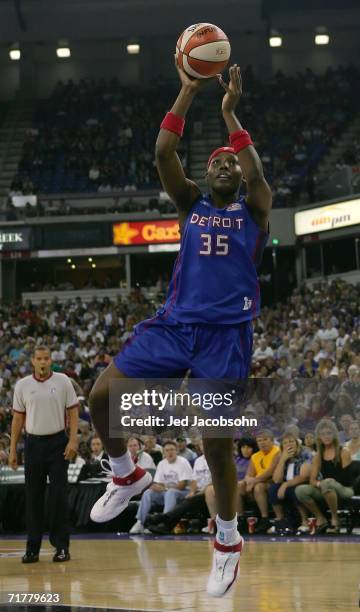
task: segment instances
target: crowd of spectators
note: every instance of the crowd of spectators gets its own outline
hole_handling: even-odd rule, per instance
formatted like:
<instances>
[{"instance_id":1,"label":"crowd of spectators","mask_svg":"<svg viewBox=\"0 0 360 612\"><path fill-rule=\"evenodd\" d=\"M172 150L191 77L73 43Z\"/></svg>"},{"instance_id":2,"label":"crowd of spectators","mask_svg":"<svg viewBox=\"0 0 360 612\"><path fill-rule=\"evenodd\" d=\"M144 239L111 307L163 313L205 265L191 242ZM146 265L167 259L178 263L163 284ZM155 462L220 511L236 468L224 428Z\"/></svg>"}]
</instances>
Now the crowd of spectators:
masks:
<instances>
[{"instance_id":1,"label":"crowd of spectators","mask_svg":"<svg viewBox=\"0 0 360 612\"><path fill-rule=\"evenodd\" d=\"M239 438L247 437L248 443L237 448L239 487L239 499L252 493L265 521L259 521L258 530L269 529L268 509L278 491L259 485L253 493L251 483L260 485L263 481L256 472L248 471L248 462L257 445L267 454L266 445L283 444L283 448L294 445L283 437L292 433L295 440L302 439L311 456L316 446L315 433L319 421L325 417L334 426L333 435L342 447L346 444L352 459L360 459L360 376L359 287L337 279L330 284L324 281L312 287L304 285L296 289L287 302L278 304L272 309L264 308L254 325L254 349L249 388L243 411L245 417L257 417L258 427L243 427L236 432ZM137 322L152 315L157 304L146 299L140 288L136 289L125 299L84 302L79 298L63 305L55 298L52 303L0 305L0 463L7 464L13 388L17 380L31 372L30 357L35 346L39 344L50 346L54 370L64 372L71 377L80 401L79 451L78 464L81 469L81 478L88 478L99 472L99 456L104 459L102 445L92 427L88 405L88 395L94 381L131 335ZM144 452L143 462L152 470L163 459L161 442L150 435L144 440L132 438L130 448L134 458ZM168 455L179 454L191 465L201 452L198 429L187 430ZM173 525L175 517L171 514L179 497L173 495L165 510L170 517L161 518L160 525ZM317 502L312 489L302 489L302 498L306 508ZM205 494L205 485L199 489L205 495L201 503L210 509L215 507L210 488ZM152 496L148 494L147 505L139 512L138 521L142 522L151 509ZM283 521L282 510L274 503L277 520ZM272 484L281 484L279 469ZM315 476L303 483L313 487ZM22 448L20 444L18 457L21 462ZM188 503L187 493L181 503Z\"/></svg>"},{"instance_id":2,"label":"crowd of spectators","mask_svg":"<svg viewBox=\"0 0 360 612\"><path fill-rule=\"evenodd\" d=\"M359 137L355 137L352 141L351 146L348 147L337 161L336 168L340 170L348 166L359 166L360 162L360 142Z\"/></svg>"},{"instance_id":3,"label":"crowd of spectators","mask_svg":"<svg viewBox=\"0 0 360 612\"><path fill-rule=\"evenodd\" d=\"M254 137L256 146L261 156L265 174L272 186L275 206L279 207L296 205L302 192L310 203L316 201L316 167L323 156L358 113L352 92L359 91L359 68L349 67L329 68L323 75L316 74L309 68L304 72L289 76L278 71L269 84L257 78L249 67L244 74L244 93L240 108L241 121Z\"/></svg>"},{"instance_id":4,"label":"crowd of spectators","mask_svg":"<svg viewBox=\"0 0 360 612\"><path fill-rule=\"evenodd\" d=\"M17 178L13 188L25 192L32 182L33 189L42 193L81 192L96 192L103 194L118 190L130 192L159 185L154 160L154 146L159 124L171 97L172 90L171 86L158 88L123 87L118 79L97 81L84 79L77 83L71 82L58 82L50 98L39 103L33 119L32 128L27 132Z\"/></svg>"},{"instance_id":5,"label":"crowd of spectators","mask_svg":"<svg viewBox=\"0 0 360 612\"><path fill-rule=\"evenodd\" d=\"M58 83L51 97L39 103L32 127L27 133L17 175L11 186L11 195L39 193L94 192L106 194L119 190L131 193L138 189L161 188L154 161L154 146L160 122L177 90L173 84L156 90L122 86L117 79L96 81L85 80L78 82ZM294 206L300 201L316 201L316 167L323 156L358 113L356 103L360 80L358 67L328 68L324 74L318 75L308 68L305 72L289 76L279 72L269 81L258 78L249 66L243 73L244 93L238 110L241 121L251 133L262 160L266 176L273 189L275 207ZM201 116L201 103L193 112L193 130L189 120L185 136L190 140L198 137L196 132L197 116ZM180 154L185 166L188 162L187 172L191 177L191 161L187 140L182 139ZM353 150L346 153L347 163L357 157ZM62 214L71 213L63 209Z\"/></svg>"}]
</instances>

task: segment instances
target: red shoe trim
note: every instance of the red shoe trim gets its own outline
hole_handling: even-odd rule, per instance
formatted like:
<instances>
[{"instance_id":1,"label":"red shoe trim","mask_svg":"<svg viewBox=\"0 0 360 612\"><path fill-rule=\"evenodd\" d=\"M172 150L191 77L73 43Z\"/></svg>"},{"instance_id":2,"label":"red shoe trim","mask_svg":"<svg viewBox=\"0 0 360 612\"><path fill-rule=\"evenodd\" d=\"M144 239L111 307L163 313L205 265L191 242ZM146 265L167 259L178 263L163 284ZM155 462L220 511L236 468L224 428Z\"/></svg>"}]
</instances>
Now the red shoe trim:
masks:
<instances>
[{"instance_id":1,"label":"red shoe trim","mask_svg":"<svg viewBox=\"0 0 360 612\"><path fill-rule=\"evenodd\" d=\"M220 543L215 539L214 544L214 548L217 550L221 552L228 553L234 553L239 552L241 553L243 545L243 539L241 539L239 543L235 545L229 546L223 545Z\"/></svg>"},{"instance_id":2,"label":"red shoe trim","mask_svg":"<svg viewBox=\"0 0 360 612\"><path fill-rule=\"evenodd\" d=\"M228 592L230 588L231 588L235 581L238 573L238 569L239 563L238 561L237 563L234 570L234 577L232 581L229 585L226 590L226 592Z\"/></svg>"},{"instance_id":3,"label":"red shoe trim","mask_svg":"<svg viewBox=\"0 0 360 612\"><path fill-rule=\"evenodd\" d=\"M113 482L117 485L124 486L128 486L136 482L142 478L146 473L146 471L140 467L136 466L133 472L125 477L113 477Z\"/></svg>"}]
</instances>

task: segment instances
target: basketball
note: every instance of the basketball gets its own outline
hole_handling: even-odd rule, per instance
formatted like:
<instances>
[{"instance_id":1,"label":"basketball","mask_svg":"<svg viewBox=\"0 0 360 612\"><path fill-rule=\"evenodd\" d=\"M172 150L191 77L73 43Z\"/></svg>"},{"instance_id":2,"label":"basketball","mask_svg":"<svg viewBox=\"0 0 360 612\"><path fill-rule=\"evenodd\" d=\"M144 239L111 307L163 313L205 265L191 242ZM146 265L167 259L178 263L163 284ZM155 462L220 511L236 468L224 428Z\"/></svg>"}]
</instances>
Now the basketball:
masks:
<instances>
[{"instance_id":1,"label":"basketball","mask_svg":"<svg viewBox=\"0 0 360 612\"><path fill-rule=\"evenodd\" d=\"M183 31L177 42L176 49L176 56L179 67L185 71L189 76L199 79L210 78L223 71L227 66L230 56L231 48L228 38L224 32L215 25L208 23L201 23L192 25Z\"/></svg>"}]
</instances>

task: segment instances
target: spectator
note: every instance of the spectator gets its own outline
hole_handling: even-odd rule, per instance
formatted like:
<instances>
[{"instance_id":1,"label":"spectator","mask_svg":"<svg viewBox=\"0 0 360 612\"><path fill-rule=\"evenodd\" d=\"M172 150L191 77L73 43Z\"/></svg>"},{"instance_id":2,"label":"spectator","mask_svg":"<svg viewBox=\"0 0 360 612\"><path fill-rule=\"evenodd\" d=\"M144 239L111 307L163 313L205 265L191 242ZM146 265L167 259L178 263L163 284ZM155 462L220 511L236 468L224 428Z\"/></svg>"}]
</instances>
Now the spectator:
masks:
<instances>
[{"instance_id":1,"label":"spectator","mask_svg":"<svg viewBox=\"0 0 360 612\"><path fill-rule=\"evenodd\" d=\"M144 447L140 439L136 437L130 437L128 440L128 449L132 457L134 463L146 470L156 470L156 466L153 459L150 454L143 450Z\"/></svg>"},{"instance_id":2,"label":"spectator","mask_svg":"<svg viewBox=\"0 0 360 612\"><path fill-rule=\"evenodd\" d=\"M351 437L350 428L353 422L353 418L351 414L342 414L338 420L339 426L340 424L341 430L340 429L339 434L340 444L344 444L349 441Z\"/></svg>"},{"instance_id":3,"label":"spectator","mask_svg":"<svg viewBox=\"0 0 360 612\"><path fill-rule=\"evenodd\" d=\"M92 461L96 461L100 464L101 460L105 459L108 460L108 456L104 449L103 445L99 437L95 436L93 436L90 443L91 455L91 457Z\"/></svg>"},{"instance_id":4,"label":"spectator","mask_svg":"<svg viewBox=\"0 0 360 612\"><path fill-rule=\"evenodd\" d=\"M304 437L304 447L310 451L313 456L316 454L316 448L315 437L313 433L311 432L307 432Z\"/></svg>"},{"instance_id":5,"label":"spectator","mask_svg":"<svg viewBox=\"0 0 360 612\"><path fill-rule=\"evenodd\" d=\"M153 504L163 504L165 514L171 511L179 501L187 495L189 482L192 480L192 470L188 461L182 457L177 456L177 446L175 442L168 441L164 446L164 452L165 458L158 464L153 483L150 488L143 493L138 511L136 517L136 522L130 530L131 534L145 533L145 522Z\"/></svg>"},{"instance_id":6,"label":"spectator","mask_svg":"<svg viewBox=\"0 0 360 612\"><path fill-rule=\"evenodd\" d=\"M235 461L238 481L240 481L244 479L249 466L250 460L253 453L258 451L258 447L256 441L253 437L249 436L243 436L238 440L236 444L237 448L237 453L235 457Z\"/></svg>"},{"instance_id":7,"label":"spectator","mask_svg":"<svg viewBox=\"0 0 360 612\"><path fill-rule=\"evenodd\" d=\"M269 500L272 506L276 516L276 521L275 530L280 533L288 529L293 530L298 527L298 523L296 515L299 513L301 518L300 532L306 532L308 531L306 510L299 504L295 494L295 487L308 481L310 477L312 454L302 447L298 438L291 431L286 431L282 436L280 446L281 453L278 454L278 461L272 477L273 481L269 489ZM285 509L287 509L287 517L285 520Z\"/></svg>"},{"instance_id":8,"label":"spectator","mask_svg":"<svg viewBox=\"0 0 360 612\"><path fill-rule=\"evenodd\" d=\"M298 501L306 507L317 520L316 532L319 534L324 533L339 534L338 506L338 499L344 499L352 497L354 492L351 486L352 477L350 468L351 462L351 457L348 450L340 446L339 433L335 425L331 420L325 418L320 421L316 429L316 442L318 450L313 460L310 478L310 484L299 485L295 491ZM331 527L318 504L325 502L331 513Z\"/></svg>"},{"instance_id":9,"label":"spectator","mask_svg":"<svg viewBox=\"0 0 360 612\"><path fill-rule=\"evenodd\" d=\"M274 437L271 431L267 430L263 430L256 435L256 442L259 448L258 452L254 453L251 457L248 469L245 478L238 483L238 516L241 522L243 522L245 508L244 504L246 497L249 496L254 499L260 511L261 517L256 529L256 533L265 533L270 527L268 503L268 492L270 485L273 472L277 462L277 456L280 451L278 446L274 445Z\"/></svg>"},{"instance_id":10,"label":"spectator","mask_svg":"<svg viewBox=\"0 0 360 612\"><path fill-rule=\"evenodd\" d=\"M178 456L180 456L184 458L192 465L196 459L197 458L197 454L189 448L187 446L187 442L185 437L184 436L180 436L176 438L176 439L178 451Z\"/></svg>"},{"instance_id":11,"label":"spectator","mask_svg":"<svg viewBox=\"0 0 360 612\"><path fill-rule=\"evenodd\" d=\"M351 456L352 461L360 461L360 424L356 421L352 421L349 426L349 433L350 439L346 443L344 447L348 450Z\"/></svg>"},{"instance_id":12,"label":"spectator","mask_svg":"<svg viewBox=\"0 0 360 612\"><path fill-rule=\"evenodd\" d=\"M151 532L158 534L165 534L170 533L182 517L188 513L194 516L207 516L206 494L211 485L211 474L204 455L197 457L194 464L190 489L184 500L177 504L174 509L166 513L153 515L149 515L146 525Z\"/></svg>"},{"instance_id":13,"label":"spectator","mask_svg":"<svg viewBox=\"0 0 360 612\"><path fill-rule=\"evenodd\" d=\"M144 450L153 458L155 465L159 464L163 457L163 449L161 445L157 444L155 436L151 435L144 436Z\"/></svg>"},{"instance_id":14,"label":"spectator","mask_svg":"<svg viewBox=\"0 0 360 612\"><path fill-rule=\"evenodd\" d=\"M342 391L348 395L356 405L360 402L360 369L358 365L353 364L349 366L348 371L348 380L344 381L342 387Z\"/></svg>"},{"instance_id":15,"label":"spectator","mask_svg":"<svg viewBox=\"0 0 360 612\"><path fill-rule=\"evenodd\" d=\"M268 357L272 357L274 353L272 348L268 345L265 339L261 339L259 345L255 350L253 354L253 361L260 361L264 360Z\"/></svg>"}]
</instances>

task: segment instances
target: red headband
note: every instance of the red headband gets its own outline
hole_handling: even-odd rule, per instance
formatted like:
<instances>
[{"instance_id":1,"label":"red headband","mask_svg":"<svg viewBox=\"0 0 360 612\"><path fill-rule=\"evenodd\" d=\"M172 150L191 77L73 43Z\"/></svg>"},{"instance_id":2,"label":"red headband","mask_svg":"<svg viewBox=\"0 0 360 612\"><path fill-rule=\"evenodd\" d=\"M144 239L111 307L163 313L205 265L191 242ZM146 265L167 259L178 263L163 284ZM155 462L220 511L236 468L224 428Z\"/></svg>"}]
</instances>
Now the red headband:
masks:
<instances>
[{"instance_id":1,"label":"red headband","mask_svg":"<svg viewBox=\"0 0 360 612\"><path fill-rule=\"evenodd\" d=\"M208 169L213 159L221 153L223 152L227 153L231 153L235 154L235 151L233 147L226 146L218 148L217 149L213 151L208 160L207 167Z\"/></svg>"}]
</instances>

